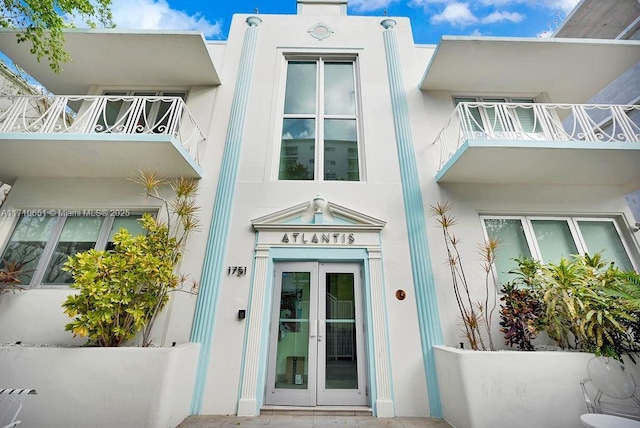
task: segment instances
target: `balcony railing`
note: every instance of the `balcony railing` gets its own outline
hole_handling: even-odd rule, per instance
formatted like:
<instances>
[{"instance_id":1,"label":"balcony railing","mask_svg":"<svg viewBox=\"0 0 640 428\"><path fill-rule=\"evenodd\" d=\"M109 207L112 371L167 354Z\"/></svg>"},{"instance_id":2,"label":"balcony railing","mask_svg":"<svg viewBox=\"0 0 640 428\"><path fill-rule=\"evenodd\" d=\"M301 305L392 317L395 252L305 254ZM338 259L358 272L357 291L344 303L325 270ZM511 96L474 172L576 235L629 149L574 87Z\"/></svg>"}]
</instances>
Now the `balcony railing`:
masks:
<instances>
[{"instance_id":1,"label":"balcony railing","mask_svg":"<svg viewBox=\"0 0 640 428\"><path fill-rule=\"evenodd\" d=\"M441 146L440 169L451 159L463 143L468 140L521 141L593 142L632 143L640 143L640 105L595 105L524 103L463 102L458 104L434 143Z\"/></svg>"},{"instance_id":2,"label":"balcony railing","mask_svg":"<svg viewBox=\"0 0 640 428\"><path fill-rule=\"evenodd\" d=\"M86 134L145 135L169 135L176 138L193 159L198 163L206 138L182 99L178 97L148 96L0 96L0 133L40 133L63 134Z\"/></svg>"}]
</instances>

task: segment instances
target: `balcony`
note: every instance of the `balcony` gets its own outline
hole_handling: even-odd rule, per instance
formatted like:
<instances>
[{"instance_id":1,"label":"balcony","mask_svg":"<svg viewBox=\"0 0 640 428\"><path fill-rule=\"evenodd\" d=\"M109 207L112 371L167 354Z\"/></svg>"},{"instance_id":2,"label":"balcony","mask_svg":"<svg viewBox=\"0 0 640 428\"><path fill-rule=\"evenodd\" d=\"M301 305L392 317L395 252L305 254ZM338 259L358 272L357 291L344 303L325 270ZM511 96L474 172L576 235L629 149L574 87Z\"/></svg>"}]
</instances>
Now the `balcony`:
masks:
<instances>
[{"instance_id":1,"label":"balcony","mask_svg":"<svg viewBox=\"0 0 640 428\"><path fill-rule=\"evenodd\" d=\"M144 96L7 96L0 99L0 181L10 183L19 177L131 177L140 169L149 169L166 176L183 176L200 178L202 174L199 161L207 139L180 97Z\"/></svg>"},{"instance_id":2,"label":"balcony","mask_svg":"<svg viewBox=\"0 0 640 428\"><path fill-rule=\"evenodd\" d=\"M640 179L640 106L521 103L463 102L458 104L434 142L441 150L439 170L435 178L439 183L550 184L571 184L578 185L593 184L622 186L636 189Z\"/></svg>"}]
</instances>

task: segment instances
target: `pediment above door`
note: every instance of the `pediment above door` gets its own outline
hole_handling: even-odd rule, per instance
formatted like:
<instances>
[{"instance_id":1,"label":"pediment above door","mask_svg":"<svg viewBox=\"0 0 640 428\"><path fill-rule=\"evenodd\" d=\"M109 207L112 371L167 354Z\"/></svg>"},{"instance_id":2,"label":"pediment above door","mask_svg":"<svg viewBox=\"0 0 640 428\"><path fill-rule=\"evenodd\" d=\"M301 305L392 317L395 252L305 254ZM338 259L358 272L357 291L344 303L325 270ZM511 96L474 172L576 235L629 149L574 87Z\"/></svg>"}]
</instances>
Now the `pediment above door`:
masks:
<instances>
[{"instance_id":1,"label":"pediment above door","mask_svg":"<svg viewBox=\"0 0 640 428\"><path fill-rule=\"evenodd\" d=\"M252 220L253 227L258 231L277 230L299 230L314 229L368 231L379 231L385 226L386 222L327 200L317 195L314 199Z\"/></svg>"}]
</instances>

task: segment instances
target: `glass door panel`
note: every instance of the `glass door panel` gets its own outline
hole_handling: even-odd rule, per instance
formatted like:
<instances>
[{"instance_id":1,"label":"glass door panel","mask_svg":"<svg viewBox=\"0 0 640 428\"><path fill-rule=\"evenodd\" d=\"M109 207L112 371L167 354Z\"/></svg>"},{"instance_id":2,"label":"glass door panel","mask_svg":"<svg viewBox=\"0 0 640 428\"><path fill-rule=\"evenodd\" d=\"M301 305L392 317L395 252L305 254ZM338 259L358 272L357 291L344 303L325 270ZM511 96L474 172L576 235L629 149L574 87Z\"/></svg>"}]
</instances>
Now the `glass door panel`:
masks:
<instances>
[{"instance_id":1,"label":"glass door panel","mask_svg":"<svg viewBox=\"0 0 640 428\"><path fill-rule=\"evenodd\" d=\"M357 362L355 340L355 312L354 279L352 273L325 273L326 287L326 356L325 385L327 389L357 389L358 384L357 375Z\"/></svg>"},{"instance_id":2,"label":"glass door panel","mask_svg":"<svg viewBox=\"0 0 640 428\"><path fill-rule=\"evenodd\" d=\"M319 281L321 297L319 302L318 363L318 405L363 405L367 403L365 384L363 351L364 347L360 277L359 265L352 264L328 264L322 263L319 267Z\"/></svg>"},{"instance_id":3,"label":"glass door panel","mask_svg":"<svg viewBox=\"0 0 640 428\"><path fill-rule=\"evenodd\" d=\"M311 272L282 272L282 286L280 295L279 324L277 347L276 388L301 389L308 389L308 383L309 320L310 278Z\"/></svg>"},{"instance_id":4,"label":"glass door panel","mask_svg":"<svg viewBox=\"0 0 640 428\"><path fill-rule=\"evenodd\" d=\"M317 263L280 263L276 265L273 306L270 339L269 366L265 404L280 404L304 406L315 406L316 398L317 323Z\"/></svg>"},{"instance_id":5,"label":"glass door panel","mask_svg":"<svg viewBox=\"0 0 640 428\"><path fill-rule=\"evenodd\" d=\"M309 406L324 405L362 405L367 403L364 372L364 345L360 277L360 267L356 264L321 264L313 262L281 263L276 265L276 277L271 330L269 370L267 378L267 389L266 404Z\"/></svg>"}]
</instances>

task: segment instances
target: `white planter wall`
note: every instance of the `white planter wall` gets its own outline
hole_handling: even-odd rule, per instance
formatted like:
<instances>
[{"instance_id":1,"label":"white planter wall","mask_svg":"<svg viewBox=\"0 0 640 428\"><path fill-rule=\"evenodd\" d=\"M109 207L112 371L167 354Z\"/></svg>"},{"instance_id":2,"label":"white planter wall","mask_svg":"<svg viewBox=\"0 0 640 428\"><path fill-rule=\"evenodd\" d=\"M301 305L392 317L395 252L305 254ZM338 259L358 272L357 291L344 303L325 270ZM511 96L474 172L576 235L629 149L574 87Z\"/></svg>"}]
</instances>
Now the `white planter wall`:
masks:
<instances>
[{"instance_id":1,"label":"white planter wall","mask_svg":"<svg viewBox=\"0 0 640 428\"><path fill-rule=\"evenodd\" d=\"M569 352L469 351L437 345L435 352L439 386L441 394L444 418L456 428L516 427L521 428L581 428L579 416L587 412L579 382L587 376L587 362L595 356L589 353ZM624 361L636 380L640 378L640 368L629 361Z\"/></svg>"},{"instance_id":2,"label":"white planter wall","mask_svg":"<svg viewBox=\"0 0 640 428\"><path fill-rule=\"evenodd\" d=\"M44 347L0 347L0 387L32 388L37 390L37 395L28 396L19 417L23 426L33 428L70 428L74 427L109 428L173 428L189 415L199 349L199 344L190 343L170 348L66 348Z\"/></svg>"}]
</instances>

